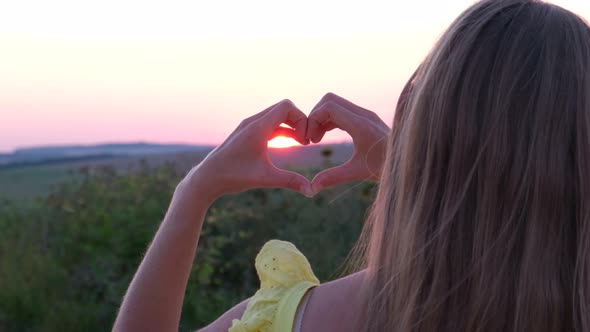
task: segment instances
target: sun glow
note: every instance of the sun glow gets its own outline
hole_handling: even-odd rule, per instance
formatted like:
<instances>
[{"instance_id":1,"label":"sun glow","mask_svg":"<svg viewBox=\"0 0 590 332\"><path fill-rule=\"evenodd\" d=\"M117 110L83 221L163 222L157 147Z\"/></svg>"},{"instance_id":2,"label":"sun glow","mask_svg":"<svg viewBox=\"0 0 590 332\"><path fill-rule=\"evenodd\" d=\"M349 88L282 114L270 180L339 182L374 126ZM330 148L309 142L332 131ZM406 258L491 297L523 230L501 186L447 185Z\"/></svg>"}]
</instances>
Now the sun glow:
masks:
<instances>
[{"instance_id":1,"label":"sun glow","mask_svg":"<svg viewBox=\"0 0 590 332\"><path fill-rule=\"evenodd\" d=\"M295 146L300 145L300 143L293 139L289 137L282 136L278 136L268 142L268 147L271 148L287 148Z\"/></svg>"},{"instance_id":2,"label":"sun glow","mask_svg":"<svg viewBox=\"0 0 590 332\"><path fill-rule=\"evenodd\" d=\"M198 1L188 0L149 1L143 0L113 0L91 1L67 0L40 1L36 0L0 1L0 154L24 146L121 142L186 143L209 145L219 145L234 128L234 124L285 98L290 98L303 112L309 112L327 91L332 91L353 102L375 112L387 123L391 123L397 99L407 80L451 22L475 0L382 1L299 0L295 5L285 1L261 0ZM547 0L570 9L590 20L590 0ZM280 138L269 145L278 148L296 145L293 141ZM336 132L333 141L351 141L345 132Z\"/></svg>"}]
</instances>

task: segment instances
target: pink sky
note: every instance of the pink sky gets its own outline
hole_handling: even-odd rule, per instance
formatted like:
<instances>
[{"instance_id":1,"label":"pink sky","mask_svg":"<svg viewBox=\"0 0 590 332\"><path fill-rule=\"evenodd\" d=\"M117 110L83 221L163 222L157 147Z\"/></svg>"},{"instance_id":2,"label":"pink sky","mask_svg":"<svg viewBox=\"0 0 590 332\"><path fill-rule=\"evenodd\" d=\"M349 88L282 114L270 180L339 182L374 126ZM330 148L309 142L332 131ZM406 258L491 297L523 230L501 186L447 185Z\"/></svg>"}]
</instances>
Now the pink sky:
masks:
<instances>
[{"instance_id":1,"label":"pink sky","mask_svg":"<svg viewBox=\"0 0 590 332\"><path fill-rule=\"evenodd\" d=\"M224 2L166 1L123 1L108 0L92 3L69 0L57 0L52 2L14 1L0 5L0 152L23 146L136 141L217 144L243 119L284 98L289 98L307 114L324 93L331 91L378 113L387 123L391 122L397 97L406 80L443 30L472 0L413 2L392 6L390 1L323 1L303 0L289 6L268 0ZM590 18L590 2L578 0L560 0L554 2ZM327 136L327 140L338 141L348 138L343 132Z\"/></svg>"}]
</instances>

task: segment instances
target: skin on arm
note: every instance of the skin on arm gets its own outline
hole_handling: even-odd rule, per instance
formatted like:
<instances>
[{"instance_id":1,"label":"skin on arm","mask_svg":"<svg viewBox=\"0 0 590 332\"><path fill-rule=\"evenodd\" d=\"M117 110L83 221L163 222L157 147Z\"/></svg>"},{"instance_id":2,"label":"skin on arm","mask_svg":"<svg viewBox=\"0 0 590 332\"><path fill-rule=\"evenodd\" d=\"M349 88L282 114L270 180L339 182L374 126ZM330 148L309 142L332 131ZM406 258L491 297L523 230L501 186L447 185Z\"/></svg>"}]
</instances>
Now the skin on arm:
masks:
<instances>
[{"instance_id":1,"label":"skin on arm","mask_svg":"<svg viewBox=\"0 0 590 332\"><path fill-rule=\"evenodd\" d=\"M362 307L366 299L361 289L365 271L361 271L320 285L316 287L312 290L304 313L300 332L327 331L350 332L358 332L358 319L362 311Z\"/></svg>"},{"instance_id":2,"label":"skin on arm","mask_svg":"<svg viewBox=\"0 0 590 332\"><path fill-rule=\"evenodd\" d=\"M205 191L198 192L205 184L201 176L195 176L180 183L175 192L169 210L131 283L124 299L112 331L177 331L183 298L204 216L213 200Z\"/></svg>"},{"instance_id":3,"label":"skin on arm","mask_svg":"<svg viewBox=\"0 0 590 332\"><path fill-rule=\"evenodd\" d=\"M245 311L248 303L250 299L246 299L229 310L212 323L204 328L197 330L197 332L206 332L223 331L227 331L232 325L232 321L235 319L240 319Z\"/></svg>"},{"instance_id":4,"label":"skin on arm","mask_svg":"<svg viewBox=\"0 0 590 332\"><path fill-rule=\"evenodd\" d=\"M304 144L308 143L305 138L307 117L287 99L258 114L243 121L227 140L213 151L181 181L174 194L169 209L156 234L126 293L112 331L178 331L183 299L206 211L217 198L225 194L241 192L249 189L269 187L284 188L310 193L310 183L306 178L298 174L276 168L268 159L267 150L267 143L282 122L292 125L294 129L290 131L280 129L282 135L289 134Z\"/></svg>"},{"instance_id":5,"label":"skin on arm","mask_svg":"<svg viewBox=\"0 0 590 332\"><path fill-rule=\"evenodd\" d=\"M343 165L321 172L313 181L315 193L322 188L342 182L358 180L376 180L383 161L383 142L390 129L373 113L332 94L327 94L308 117L286 99L243 121L225 141L215 149L178 184L169 208L126 293L112 331L178 331L184 295L206 211L217 198L226 194L236 193L255 188L287 188L309 196L313 195L312 185L304 176L277 168L268 160L267 141L278 135L288 136L305 145L311 140L319 143L325 132L338 127L348 132L354 139L355 151L351 160ZM247 306L247 300L236 306L210 325L200 331L222 331L229 329L232 320L241 317ZM309 304L312 309L318 301L311 299ZM322 294L329 286L319 289L317 294ZM288 124L293 129L280 127L282 123Z\"/></svg>"}]
</instances>

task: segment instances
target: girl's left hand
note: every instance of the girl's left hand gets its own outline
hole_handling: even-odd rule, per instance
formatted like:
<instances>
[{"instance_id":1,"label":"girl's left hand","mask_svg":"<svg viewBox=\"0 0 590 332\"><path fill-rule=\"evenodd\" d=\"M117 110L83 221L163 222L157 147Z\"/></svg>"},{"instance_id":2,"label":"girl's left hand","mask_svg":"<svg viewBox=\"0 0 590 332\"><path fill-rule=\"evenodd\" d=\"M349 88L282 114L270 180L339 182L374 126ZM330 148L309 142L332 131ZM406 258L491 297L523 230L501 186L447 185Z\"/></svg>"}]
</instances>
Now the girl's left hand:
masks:
<instances>
[{"instance_id":1,"label":"girl's left hand","mask_svg":"<svg viewBox=\"0 0 590 332\"><path fill-rule=\"evenodd\" d=\"M268 155L267 144L269 140L279 135L293 138L303 145L309 144L309 140L305 137L307 129L307 116L289 100L284 100L261 112L242 121L230 136L221 145L216 148L197 166L186 176L189 182L196 178L201 185L206 184L212 201L225 194L236 193L255 188L287 188L309 196L312 194L310 182L302 175L275 167L269 159ZM279 127L283 123L288 124L291 128Z\"/></svg>"}]
</instances>

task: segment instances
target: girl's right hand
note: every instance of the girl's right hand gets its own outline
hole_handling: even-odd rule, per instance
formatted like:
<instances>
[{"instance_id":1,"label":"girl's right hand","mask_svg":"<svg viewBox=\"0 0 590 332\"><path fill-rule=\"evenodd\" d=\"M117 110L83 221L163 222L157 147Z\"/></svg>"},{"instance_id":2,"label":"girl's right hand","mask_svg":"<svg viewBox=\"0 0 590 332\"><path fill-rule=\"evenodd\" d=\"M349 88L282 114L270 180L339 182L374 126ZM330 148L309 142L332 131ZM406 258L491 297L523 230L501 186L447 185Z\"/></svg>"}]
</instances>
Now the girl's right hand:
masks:
<instances>
[{"instance_id":1,"label":"girl's right hand","mask_svg":"<svg viewBox=\"0 0 590 332\"><path fill-rule=\"evenodd\" d=\"M307 118L304 113L300 110L289 100L284 100L261 112L246 119L237 127L221 145L217 147L198 165L188 174L185 183L200 183L202 188L207 188L207 193L201 193L201 197L207 196L211 202L226 194L236 193L255 188L284 188L293 190L308 196L312 194L309 181L302 175L275 167L269 159L267 145L269 140L279 135L293 138L303 145L310 143L306 138ZM284 123L292 128L284 128L279 125Z\"/></svg>"},{"instance_id":2,"label":"girl's right hand","mask_svg":"<svg viewBox=\"0 0 590 332\"><path fill-rule=\"evenodd\" d=\"M325 170L316 175L312 182L312 187L314 194L325 188L342 182L370 180L375 181L379 180L385 156L387 144L387 138L390 132L390 128L373 112L358 106L332 93L327 93L314 108L308 117L307 137L314 143L320 142L326 132L338 128L344 130L352 137L354 145L354 151L350 160L339 166Z\"/></svg>"}]
</instances>

